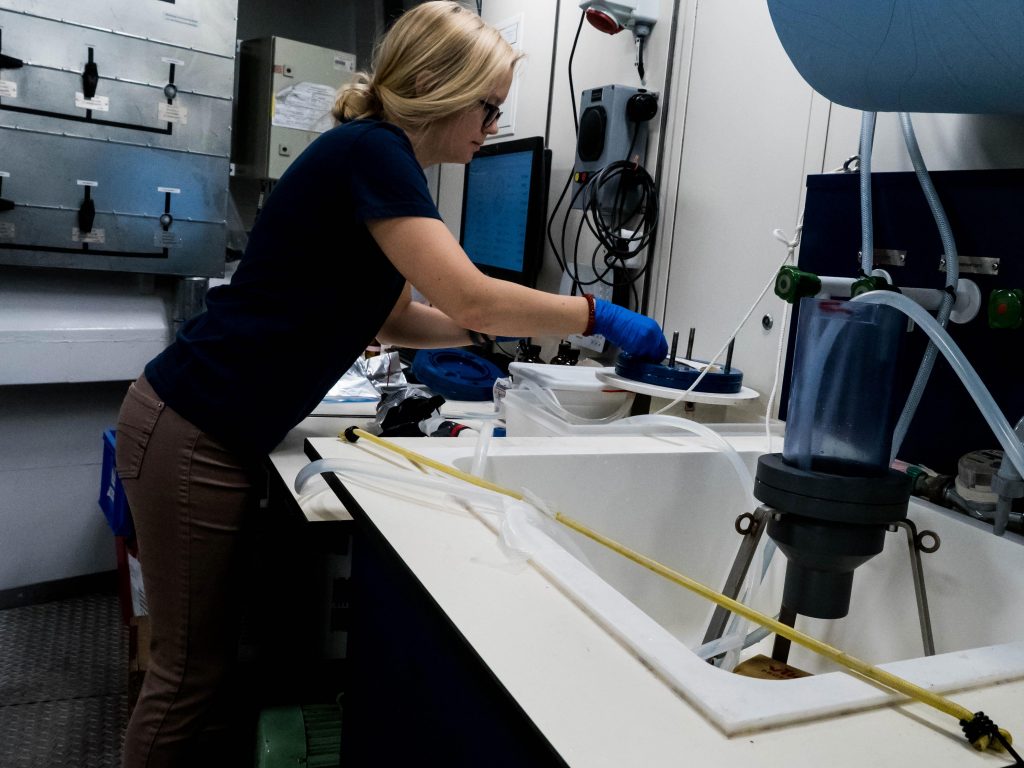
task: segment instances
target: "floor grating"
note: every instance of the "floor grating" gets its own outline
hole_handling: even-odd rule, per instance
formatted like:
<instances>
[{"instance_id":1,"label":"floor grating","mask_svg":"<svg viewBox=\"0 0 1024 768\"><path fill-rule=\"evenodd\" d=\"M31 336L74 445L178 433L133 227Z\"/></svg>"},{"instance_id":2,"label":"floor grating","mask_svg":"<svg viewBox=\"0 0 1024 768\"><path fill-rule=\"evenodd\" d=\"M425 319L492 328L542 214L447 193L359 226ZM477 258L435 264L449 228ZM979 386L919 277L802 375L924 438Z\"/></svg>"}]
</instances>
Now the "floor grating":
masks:
<instances>
[{"instance_id":1,"label":"floor grating","mask_svg":"<svg viewBox=\"0 0 1024 768\"><path fill-rule=\"evenodd\" d=\"M81 768L116 768L120 761L120 745L128 712L127 683L128 630L122 624L116 595L93 595L0 611L0 765L4 768L52 768L62 766Z\"/></svg>"}]
</instances>

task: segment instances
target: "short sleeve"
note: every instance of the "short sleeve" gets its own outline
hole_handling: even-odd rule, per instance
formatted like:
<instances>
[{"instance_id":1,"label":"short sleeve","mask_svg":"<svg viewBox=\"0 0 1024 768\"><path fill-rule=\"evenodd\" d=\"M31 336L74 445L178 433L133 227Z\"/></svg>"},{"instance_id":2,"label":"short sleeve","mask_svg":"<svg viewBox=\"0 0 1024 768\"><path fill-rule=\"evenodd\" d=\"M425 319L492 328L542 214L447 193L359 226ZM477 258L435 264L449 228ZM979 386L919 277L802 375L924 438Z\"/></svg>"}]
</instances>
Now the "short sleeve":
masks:
<instances>
[{"instance_id":1,"label":"short sleeve","mask_svg":"<svg viewBox=\"0 0 1024 768\"><path fill-rule=\"evenodd\" d=\"M442 219L429 192L425 176L416 159L408 139L391 126L379 124L369 128L353 145L348 176L355 213L362 221L407 216L415 216Z\"/></svg>"}]
</instances>

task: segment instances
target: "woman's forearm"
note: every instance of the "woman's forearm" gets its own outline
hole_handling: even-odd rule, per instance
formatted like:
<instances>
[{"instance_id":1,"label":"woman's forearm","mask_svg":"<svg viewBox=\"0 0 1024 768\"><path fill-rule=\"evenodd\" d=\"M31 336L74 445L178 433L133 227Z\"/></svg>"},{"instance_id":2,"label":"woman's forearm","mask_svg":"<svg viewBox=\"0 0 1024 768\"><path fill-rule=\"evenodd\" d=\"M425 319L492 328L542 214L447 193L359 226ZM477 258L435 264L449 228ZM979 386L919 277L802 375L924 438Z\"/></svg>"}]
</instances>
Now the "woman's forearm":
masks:
<instances>
[{"instance_id":1,"label":"woman's forearm","mask_svg":"<svg viewBox=\"0 0 1024 768\"><path fill-rule=\"evenodd\" d=\"M467 346L471 343L467 331L440 310L417 302L408 301L398 307L398 311L392 313L378 334L378 340L385 344L417 348L437 348Z\"/></svg>"},{"instance_id":2,"label":"woman's forearm","mask_svg":"<svg viewBox=\"0 0 1024 768\"><path fill-rule=\"evenodd\" d=\"M367 222L370 232L395 266L428 300L461 327L493 335L518 336L564 336L585 331L590 308L586 299L547 293L484 275L471 262L443 223L434 219L406 217Z\"/></svg>"},{"instance_id":3,"label":"woman's forearm","mask_svg":"<svg viewBox=\"0 0 1024 768\"><path fill-rule=\"evenodd\" d=\"M528 337L549 335L563 337L584 331L588 324L589 308L587 300L581 296L566 296L530 289L520 285L492 278L486 278L473 297L465 298L461 311L464 324L473 330L493 335Z\"/></svg>"}]
</instances>

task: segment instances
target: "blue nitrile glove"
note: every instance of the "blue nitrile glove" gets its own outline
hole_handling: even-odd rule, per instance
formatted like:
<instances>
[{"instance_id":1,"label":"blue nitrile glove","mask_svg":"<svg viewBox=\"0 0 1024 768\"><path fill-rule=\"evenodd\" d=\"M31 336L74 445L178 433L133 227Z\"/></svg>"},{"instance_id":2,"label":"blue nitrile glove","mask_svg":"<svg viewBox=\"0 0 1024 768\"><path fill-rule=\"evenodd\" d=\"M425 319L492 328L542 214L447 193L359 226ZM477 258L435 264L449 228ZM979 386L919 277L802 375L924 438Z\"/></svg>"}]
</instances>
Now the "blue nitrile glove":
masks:
<instances>
[{"instance_id":1,"label":"blue nitrile glove","mask_svg":"<svg viewBox=\"0 0 1024 768\"><path fill-rule=\"evenodd\" d=\"M665 359L668 349L668 344L658 323L648 317L601 299L595 299L594 333L603 336L629 354L659 362Z\"/></svg>"}]
</instances>

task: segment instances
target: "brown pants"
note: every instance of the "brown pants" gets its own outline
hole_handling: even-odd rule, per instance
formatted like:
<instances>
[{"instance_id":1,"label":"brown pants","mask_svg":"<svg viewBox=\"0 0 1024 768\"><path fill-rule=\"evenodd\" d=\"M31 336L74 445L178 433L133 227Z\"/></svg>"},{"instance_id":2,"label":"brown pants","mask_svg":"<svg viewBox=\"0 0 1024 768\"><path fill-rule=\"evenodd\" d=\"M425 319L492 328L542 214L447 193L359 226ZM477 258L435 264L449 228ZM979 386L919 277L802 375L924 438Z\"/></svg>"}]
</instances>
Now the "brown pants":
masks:
<instances>
[{"instance_id":1,"label":"brown pants","mask_svg":"<svg viewBox=\"0 0 1024 768\"><path fill-rule=\"evenodd\" d=\"M241 531L243 520L256 502L255 465L245 462L165 405L143 376L129 388L117 422L116 463L135 523L151 625L150 664L126 733L123 756L123 768L213 765L232 765L231 747L227 747L224 686L237 655L241 597Z\"/></svg>"}]
</instances>

